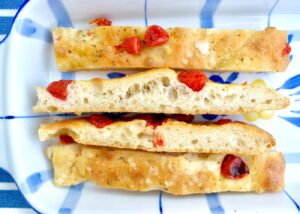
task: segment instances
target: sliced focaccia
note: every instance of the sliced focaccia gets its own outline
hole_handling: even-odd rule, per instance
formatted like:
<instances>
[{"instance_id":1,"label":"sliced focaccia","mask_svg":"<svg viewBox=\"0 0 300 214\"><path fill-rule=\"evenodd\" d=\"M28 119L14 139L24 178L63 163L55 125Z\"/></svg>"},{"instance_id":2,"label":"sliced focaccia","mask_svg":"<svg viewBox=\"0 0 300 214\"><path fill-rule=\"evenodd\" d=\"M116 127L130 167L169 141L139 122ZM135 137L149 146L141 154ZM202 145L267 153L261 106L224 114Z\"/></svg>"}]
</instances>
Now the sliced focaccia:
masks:
<instances>
[{"instance_id":1,"label":"sliced focaccia","mask_svg":"<svg viewBox=\"0 0 300 214\"><path fill-rule=\"evenodd\" d=\"M74 112L78 114L82 112L130 112L153 113L180 114L239 114L249 112L258 112L264 110L272 110L286 108L289 104L289 100L271 88L264 86L256 86L244 84L221 84L210 81L201 72L195 71L183 71L178 73L170 69L154 69L120 78L108 80L104 79L100 79L68 81L64 80L51 83L47 88L37 87L37 92L38 100L37 104L33 109L34 112Z\"/></svg>"},{"instance_id":2,"label":"sliced focaccia","mask_svg":"<svg viewBox=\"0 0 300 214\"><path fill-rule=\"evenodd\" d=\"M169 28L159 31L155 28L152 33L146 27L114 26L106 26L85 30L80 30L69 28L56 28L52 30L54 40L54 51L57 65L60 70L65 71L105 69L118 69L155 68L168 67L176 69L196 69L226 71L240 71L244 72L263 71L269 71L273 72L286 70L289 60L289 56L290 48L287 43L287 32L278 30L272 27L267 28L263 31L249 30L228 30L206 29L176 28ZM119 51L118 48L127 38L130 43L133 37L137 39L138 44L128 43L134 46L128 51ZM156 39L163 39L164 43L160 44L154 43L148 45L146 33ZM142 50L135 52L133 48L138 48ZM159 33L164 30L163 36Z\"/></svg>"},{"instance_id":3,"label":"sliced focaccia","mask_svg":"<svg viewBox=\"0 0 300 214\"><path fill-rule=\"evenodd\" d=\"M47 153L50 160L52 161L54 169L54 183L58 186L68 186L77 184L86 181L91 181L104 188L108 188L121 189L133 191L139 191L162 190L171 194L178 195L185 195L189 194L232 191L243 192L253 191L258 192L283 190L284 184L284 174L285 166L284 159L281 153L275 151L252 156L241 156L220 154L162 153L157 153L129 150L114 149L110 148L86 146L78 144L73 144L67 145L57 144L48 148Z\"/></svg>"},{"instance_id":4,"label":"sliced focaccia","mask_svg":"<svg viewBox=\"0 0 300 214\"><path fill-rule=\"evenodd\" d=\"M70 137L77 143L88 145L103 146L132 149L137 149L156 152L183 152L206 153L225 153L244 154L251 155L265 152L271 149L275 144L275 139L268 133L256 126L238 122L230 122L227 120L221 120L215 124L187 123L183 121L179 121L162 115L138 115L131 118L123 118L115 120L109 118L103 115L91 115L90 117L59 121L49 124L41 124L39 131L39 136L41 141L48 140L60 136L62 139ZM178 115L172 115L172 117L185 120L188 116Z\"/></svg>"}]
</instances>

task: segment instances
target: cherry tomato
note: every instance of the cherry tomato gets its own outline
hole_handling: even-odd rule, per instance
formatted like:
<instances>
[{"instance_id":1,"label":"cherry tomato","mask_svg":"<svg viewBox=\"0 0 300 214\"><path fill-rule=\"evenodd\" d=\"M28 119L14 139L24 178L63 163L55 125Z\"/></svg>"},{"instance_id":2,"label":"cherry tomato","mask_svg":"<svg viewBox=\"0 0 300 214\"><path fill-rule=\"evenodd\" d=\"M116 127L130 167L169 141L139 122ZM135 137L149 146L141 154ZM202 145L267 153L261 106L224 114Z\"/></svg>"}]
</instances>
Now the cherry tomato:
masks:
<instances>
[{"instance_id":1,"label":"cherry tomato","mask_svg":"<svg viewBox=\"0 0 300 214\"><path fill-rule=\"evenodd\" d=\"M63 144L69 144L74 143L74 142L73 138L67 135L59 135L60 142Z\"/></svg>"},{"instance_id":2,"label":"cherry tomato","mask_svg":"<svg viewBox=\"0 0 300 214\"><path fill-rule=\"evenodd\" d=\"M111 26L112 22L106 18L104 17L100 17L102 18L97 18L89 22L91 24L95 24L99 26Z\"/></svg>"},{"instance_id":3,"label":"cherry tomato","mask_svg":"<svg viewBox=\"0 0 300 214\"><path fill-rule=\"evenodd\" d=\"M188 71L181 71L178 75L178 77L177 77L180 82L185 84L186 85L194 91L199 92L205 85L208 80L208 79L205 74L199 71L195 70L192 70Z\"/></svg>"},{"instance_id":4,"label":"cherry tomato","mask_svg":"<svg viewBox=\"0 0 300 214\"><path fill-rule=\"evenodd\" d=\"M285 45L285 47L282 51L282 56L288 55L291 51L291 48L287 42Z\"/></svg>"},{"instance_id":5,"label":"cherry tomato","mask_svg":"<svg viewBox=\"0 0 300 214\"><path fill-rule=\"evenodd\" d=\"M168 33L161 27L157 25L152 25L148 27L144 37L144 40L147 46L152 47L159 46L163 44L167 41L168 41L169 37Z\"/></svg>"},{"instance_id":6,"label":"cherry tomato","mask_svg":"<svg viewBox=\"0 0 300 214\"><path fill-rule=\"evenodd\" d=\"M113 122L110 118L105 116L101 114L94 114L90 115L87 119L88 121L98 128L103 128L108 125L112 124Z\"/></svg>"},{"instance_id":7,"label":"cherry tomato","mask_svg":"<svg viewBox=\"0 0 300 214\"><path fill-rule=\"evenodd\" d=\"M240 158L231 154L227 154L224 158L221 165L221 172L222 176L223 176L230 179L238 179L244 177L249 174L249 170L248 167L244 161Z\"/></svg>"},{"instance_id":8,"label":"cherry tomato","mask_svg":"<svg viewBox=\"0 0 300 214\"><path fill-rule=\"evenodd\" d=\"M140 37L134 36L132 37L127 38L123 41L122 45L123 49L127 52L133 54L139 55L141 52L142 47L142 43L140 39L138 38Z\"/></svg>"},{"instance_id":9,"label":"cherry tomato","mask_svg":"<svg viewBox=\"0 0 300 214\"><path fill-rule=\"evenodd\" d=\"M221 119L216 122L215 123L215 124L219 125L228 124L226 123L230 123L233 121L230 119Z\"/></svg>"},{"instance_id":10,"label":"cherry tomato","mask_svg":"<svg viewBox=\"0 0 300 214\"><path fill-rule=\"evenodd\" d=\"M55 81L48 85L47 90L50 94L58 99L65 101L67 99L68 93L67 89L68 85L72 83L74 81L72 80L58 80L60 81Z\"/></svg>"}]
</instances>

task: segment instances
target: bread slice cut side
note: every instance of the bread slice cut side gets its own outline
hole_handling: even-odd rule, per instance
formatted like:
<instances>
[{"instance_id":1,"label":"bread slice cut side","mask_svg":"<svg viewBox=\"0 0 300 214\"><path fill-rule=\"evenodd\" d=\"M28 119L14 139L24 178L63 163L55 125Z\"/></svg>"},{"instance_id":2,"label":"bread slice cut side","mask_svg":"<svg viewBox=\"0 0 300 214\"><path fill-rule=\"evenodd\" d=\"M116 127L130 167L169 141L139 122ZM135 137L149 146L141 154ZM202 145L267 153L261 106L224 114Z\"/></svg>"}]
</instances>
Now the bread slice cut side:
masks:
<instances>
[{"instance_id":1,"label":"bread slice cut side","mask_svg":"<svg viewBox=\"0 0 300 214\"><path fill-rule=\"evenodd\" d=\"M169 69L154 69L120 78L108 80L104 79L81 80L76 80L68 86L68 96L66 101L60 100L54 97L43 87L37 87L37 94L38 100L36 106L32 107L34 112L74 112L78 114L82 112L129 112L152 113L181 114L241 114L249 112L257 112L265 110L273 110L285 108L289 105L289 99L280 94L275 90L269 87L237 84L220 84L209 81L200 92L196 92L184 84L178 81L176 71Z\"/></svg>"},{"instance_id":2,"label":"bread slice cut side","mask_svg":"<svg viewBox=\"0 0 300 214\"><path fill-rule=\"evenodd\" d=\"M153 47L149 47L143 45L141 55L136 55L130 54L125 51L117 52L115 46L121 44L126 37L137 36L143 41L146 30L146 27L116 26L98 27L86 30L80 30L69 28L54 28L52 32L54 40L54 51L58 69L65 71L110 69L140 69L168 67L176 69L196 69L207 70L248 72L267 71L271 72L282 71L286 69L289 62L289 54L282 54L287 42L288 31L281 31L271 27L267 28L263 31L247 30L230 30L208 29L174 28L170 28L166 29L170 37L168 41L161 46Z\"/></svg>"},{"instance_id":3,"label":"bread slice cut side","mask_svg":"<svg viewBox=\"0 0 300 214\"><path fill-rule=\"evenodd\" d=\"M238 179L229 179L221 175L220 170L223 159L225 154L158 153L128 150L116 149L101 147L84 146L79 144L73 144L67 145L58 144L49 147L47 151L48 157L52 162L54 170L54 184L57 186L68 186L77 184L86 181L91 181L103 188L107 188L120 189L132 191L139 191L162 190L168 193L176 195L185 195L199 193L224 192L228 191L243 192L250 192L279 191L284 188L284 175L285 165L283 155L279 152L274 151L252 156L243 155L239 157L245 162L249 169L249 174L242 178Z\"/></svg>"},{"instance_id":4,"label":"bread slice cut side","mask_svg":"<svg viewBox=\"0 0 300 214\"><path fill-rule=\"evenodd\" d=\"M155 129L151 126L147 126L145 120L137 119L126 122L122 121L116 122L102 128L97 128L84 117L79 119L66 120L48 124L42 124L38 132L41 141L49 140L60 135L66 135L70 136L78 143L87 145L104 146L120 148L135 149L158 152L183 152L206 153L222 153L245 154L251 155L261 153L268 151L276 144L274 138L267 132L253 125L238 122L234 122L222 125L208 124L190 124L183 122L175 121L170 119Z\"/></svg>"}]
</instances>

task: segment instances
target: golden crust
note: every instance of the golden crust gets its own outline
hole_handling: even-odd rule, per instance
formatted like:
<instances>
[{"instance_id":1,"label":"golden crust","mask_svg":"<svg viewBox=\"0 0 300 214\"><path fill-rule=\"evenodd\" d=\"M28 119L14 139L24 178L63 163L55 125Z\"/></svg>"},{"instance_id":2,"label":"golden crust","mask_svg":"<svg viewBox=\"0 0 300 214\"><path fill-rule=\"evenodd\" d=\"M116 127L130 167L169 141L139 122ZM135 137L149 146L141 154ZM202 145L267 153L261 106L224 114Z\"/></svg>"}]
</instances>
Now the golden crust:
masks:
<instances>
[{"instance_id":1,"label":"golden crust","mask_svg":"<svg viewBox=\"0 0 300 214\"><path fill-rule=\"evenodd\" d=\"M275 139L267 132L255 126L239 122L235 122L222 125L198 123L190 124L173 120L169 120L161 125L154 129L150 126L146 126L146 121L137 119L128 122L122 121L117 121L103 128L97 128L82 117L78 119L64 120L49 124L41 124L39 131L39 136L41 141L48 140L57 137L62 134L71 136L77 143L87 145L106 146L120 148L135 149L139 149L147 151L160 152L182 152L205 153L228 153L252 155L269 151L275 144ZM162 140L163 145L157 147L156 143L158 139Z\"/></svg>"},{"instance_id":2,"label":"golden crust","mask_svg":"<svg viewBox=\"0 0 300 214\"><path fill-rule=\"evenodd\" d=\"M250 173L246 176L240 179L233 180L225 178L220 175L220 167L225 154L193 154L155 153L139 151L115 149L101 147L83 146L78 144L64 145L59 144L48 148L48 156L52 161L54 169L54 183L58 186L67 186L76 184L85 181L91 181L104 188L112 188L137 191L162 190L171 194L178 195L183 195L199 193L222 192L231 191L244 192L253 191L257 192L272 191L279 191L283 189L284 185L284 172L285 164L282 154L274 151L254 156L240 156L248 166Z\"/></svg>"},{"instance_id":3,"label":"golden crust","mask_svg":"<svg viewBox=\"0 0 300 214\"><path fill-rule=\"evenodd\" d=\"M54 41L54 47L56 62L59 69L63 71L85 70L98 69L120 69L153 68L168 67L176 69L196 69L225 71L232 70L245 72L266 71L283 71L287 68L289 61L289 55L282 55L282 51L287 43L287 32L277 30L272 27L267 28L263 31L245 30L222 30L210 29L170 28L166 29L170 37L169 41L159 47L151 48L144 46L141 55L135 55L129 54L124 51L117 54L115 46L120 44L126 38L135 35L143 39L146 29L145 27L115 26L108 27L98 27L87 30L79 30L67 28L56 28L52 30Z\"/></svg>"}]
</instances>

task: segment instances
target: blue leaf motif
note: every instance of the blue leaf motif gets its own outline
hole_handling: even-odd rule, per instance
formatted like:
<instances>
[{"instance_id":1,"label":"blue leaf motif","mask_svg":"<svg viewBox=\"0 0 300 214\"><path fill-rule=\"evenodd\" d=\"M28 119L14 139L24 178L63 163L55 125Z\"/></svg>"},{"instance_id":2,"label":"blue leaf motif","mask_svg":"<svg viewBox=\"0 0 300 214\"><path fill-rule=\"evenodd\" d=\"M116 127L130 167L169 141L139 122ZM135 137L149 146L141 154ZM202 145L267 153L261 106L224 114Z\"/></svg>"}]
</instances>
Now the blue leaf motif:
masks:
<instances>
[{"instance_id":1,"label":"blue leaf motif","mask_svg":"<svg viewBox=\"0 0 300 214\"><path fill-rule=\"evenodd\" d=\"M66 196L65 197L64 201L63 201L61 206L58 212L60 214L71 214L74 210L81 196L81 193L84 186L84 183L79 183L81 184L74 185L70 187Z\"/></svg>"},{"instance_id":2,"label":"blue leaf motif","mask_svg":"<svg viewBox=\"0 0 300 214\"><path fill-rule=\"evenodd\" d=\"M228 78L227 77L226 83L231 83L235 80L236 80L239 75L239 73L237 72L233 72L233 74L232 72Z\"/></svg>"},{"instance_id":3,"label":"blue leaf motif","mask_svg":"<svg viewBox=\"0 0 300 214\"><path fill-rule=\"evenodd\" d=\"M296 111L292 110L291 112L293 113L300 114L300 111Z\"/></svg>"},{"instance_id":4,"label":"blue leaf motif","mask_svg":"<svg viewBox=\"0 0 300 214\"><path fill-rule=\"evenodd\" d=\"M300 74L299 74L297 75L296 75L288 79L282 86L277 89L277 90L282 89L293 89L299 86L300 86Z\"/></svg>"},{"instance_id":5,"label":"blue leaf motif","mask_svg":"<svg viewBox=\"0 0 300 214\"><path fill-rule=\"evenodd\" d=\"M209 114L205 114L201 116L203 117L203 118L207 120L213 120L217 118L218 116L219 115Z\"/></svg>"},{"instance_id":6,"label":"blue leaf motif","mask_svg":"<svg viewBox=\"0 0 300 214\"><path fill-rule=\"evenodd\" d=\"M300 117L279 117L289 122L298 127L300 127Z\"/></svg>"},{"instance_id":7,"label":"blue leaf motif","mask_svg":"<svg viewBox=\"0 0 300 214\"><path fill-rule=\"evenodd\" d=\"M48 181L53 177L52 172L53 171L49 169L47 170L46 170L38 172L32 174L26 178L24 183L21 184L23 185L26 190L27 193L33 193L37 192L44 183Z\"/></svg>"},{"instance_id":8,"label":"blue leaf motif","mask_svg":"<svg viewBox=\"0 0 300 214\"><path fill-rule=\"evenodd\" d=\"M231 73L228 77L226 81L224 81L222 77L219 75L212 75L209 79L215 82L223 84L229 84L233 82L235 80L236 80L239 75L240 74L236 72L232 72L234 73Z\"/></svg>"},{"instance_id":9,"label":"blue leaf motif","mask_svg":"<svg viewBox=\"0 0 300 214\"><path fill-rule=\"evenodd\" d=\"M213 76L209 77L209 79L215 82L220 83L225 83L223 79L221 79L223 78L218 75L211 75Z\"/></svg>"},{"instance_id":10,"label":"blue leaf motif","mask_svg":"<svg viewBox=\"0 0 300 214\"><path fill-rule=\"evenodd\" d=\"M288 44L290 44L293 38L294 34L289 34L288 37Z\"/></svg>"},{"instance_id":11,"label":"blue leaf motif","mask_svg":"<svg viewBox=\"0 0 300 214\"><path fill-rule=\"evenodd\" d=\"M126 76L126 74L117 72L112 72L108 74L107 73L107 77L111 79L116 78L120 78Z\"/></svg>"},{"instance_id":12,"label":"blue leaf motif","mask_svg":"<svg viewBox=\"0 0 300 214\"><path fill-rule=\"evenodd\" d=\"M289 95L291 96L300 95L300 91L298 91L292 94Z\"/></svg>"}]
</instances>

